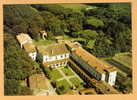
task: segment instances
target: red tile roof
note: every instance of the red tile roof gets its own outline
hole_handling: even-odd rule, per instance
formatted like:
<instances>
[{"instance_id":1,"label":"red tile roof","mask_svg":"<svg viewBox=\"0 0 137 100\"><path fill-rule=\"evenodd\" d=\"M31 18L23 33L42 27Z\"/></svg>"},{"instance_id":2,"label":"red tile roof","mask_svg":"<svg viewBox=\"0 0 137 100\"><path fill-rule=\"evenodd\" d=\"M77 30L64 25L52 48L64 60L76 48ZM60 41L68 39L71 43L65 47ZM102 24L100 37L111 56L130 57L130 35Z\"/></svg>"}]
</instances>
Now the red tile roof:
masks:
<instances>
[{"instance_id":1,"label":"red tile roof","mask_svg":"<svg viewBox=\"0 0 137 100\"><path fill-rule=\"evenodd\" d=\"M81 47L76 49L74 50L76 51L74 51L77 56L78 56L88 64L93 67L96 71L100 73L111 72L116 71L116 68L108 66L108 65L104 63L94 56L82 48Z\"/></svg>"}]
</instances>

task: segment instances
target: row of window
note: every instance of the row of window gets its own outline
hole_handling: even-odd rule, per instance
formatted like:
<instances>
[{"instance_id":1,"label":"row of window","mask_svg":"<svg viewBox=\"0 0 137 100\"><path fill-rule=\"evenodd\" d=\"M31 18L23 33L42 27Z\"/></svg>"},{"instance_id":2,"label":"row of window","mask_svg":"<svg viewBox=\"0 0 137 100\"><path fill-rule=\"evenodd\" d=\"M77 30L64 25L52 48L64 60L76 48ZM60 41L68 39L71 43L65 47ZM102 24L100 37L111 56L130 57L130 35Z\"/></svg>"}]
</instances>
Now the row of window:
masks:
<instances>
[{"instance_id":1,"label":"row of window","mask_svg":"<svg viewBox=\"0 0 137 100\"><path fill-rule=\"evenodd\" d=\"M55 56L53 60L53 57L43 59L45 60L44 61L54 60L52 61L57 60L64 58L62 59L67 58L70 56L67 54L66 54L59 56Z\"/></svg>"},{"instance_id":2,"label":"row of window","mask_svg":"<svg viewBox=\"0 0 137 100\"><path fill-rule=\"evenodd\" d=\"M50 67L54 67L59 66L57 67L62 66L63 66L67 64L67 62L60 62L60 63L48 65L48 67L52 66Z\"/></svg>"}]
</instances>

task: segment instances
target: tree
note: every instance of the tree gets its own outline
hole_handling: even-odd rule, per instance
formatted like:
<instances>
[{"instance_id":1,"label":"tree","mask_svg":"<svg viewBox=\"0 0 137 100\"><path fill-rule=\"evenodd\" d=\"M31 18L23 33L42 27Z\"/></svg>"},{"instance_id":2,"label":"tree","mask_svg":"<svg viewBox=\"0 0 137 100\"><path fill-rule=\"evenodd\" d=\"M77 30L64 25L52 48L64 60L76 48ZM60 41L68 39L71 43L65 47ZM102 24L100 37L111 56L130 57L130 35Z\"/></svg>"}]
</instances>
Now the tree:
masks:
<instances>
[{"instance_id":1,"label":"tree","mask_svg":"<svg viewBox=\"0 0 137 100\"><path fill-rule=\"evenodd\" d=\"M31 90L27 87L23 86L21 86L19 81L22 80L24 80L31 75L39 72L40 70L36 63L32 60L31 60L26 52L20 48L17 42L14 37L13 37L10 32L10 35L9 33L5 33L4 36L4 64L5 62L4 67L4 78L5 80L4 85L5 91L5 95L28 95L32 94ZM35 67L38 69L33 69Z\"/></svg>"},{"instance_id":2,"label":"tree","mask_svg":"<svg viewBox=\"0 0 137 100\"><path fill-rule=\"evenodd\" d=\"M87 18L86 23L86 27L90 28L94 28L92 29L97 28L105 26L104 25L103 21L94 17L91 17L91 16Z\"/></svg>"}]
</instances>

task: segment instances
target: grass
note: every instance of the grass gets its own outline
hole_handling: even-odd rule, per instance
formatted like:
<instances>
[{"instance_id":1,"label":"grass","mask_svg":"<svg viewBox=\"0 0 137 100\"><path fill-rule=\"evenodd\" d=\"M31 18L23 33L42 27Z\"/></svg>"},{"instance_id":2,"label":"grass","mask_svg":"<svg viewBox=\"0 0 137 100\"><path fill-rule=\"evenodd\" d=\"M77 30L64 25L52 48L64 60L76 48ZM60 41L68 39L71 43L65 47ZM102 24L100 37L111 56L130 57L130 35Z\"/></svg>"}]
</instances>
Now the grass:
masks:
<instances>
[{"instance_id":1,"label":"grass","mask_svg":"<svg viewBox=\"0 0 137 100\"><path fill-rule=\"evenodd\" d=\"M67 80L60 80L62 81L57 81L56 83L58 88L60 86L70 87L69 82L68 84Z\"/></svg>"},{"instance_id":2,"label":"grass","mask_svg":"<svg viewBox=\"0 0 137 100\"><path fill-rule=\"evenodd\" d=\"M66 76L70 76L74 75L74 74L69 67L65 67L61 70L64 72Z\"/></svg>"},{"instance_id":3,"label":"grass","mask_svg":"<svg viewBox=\"0 0 137 100\"><path fill-rule=\"evenodd\" d=\"M108 63L115 66L116 67L124 72L128 74L130 74L132 70L127 67L124 65L118 62L113 59L109 59L111 60L107 60Z\"/></svg>"},{"instance_id":4,"label":"grass","mask_svg":"<svg viewBox=\"0 0 137 100\"><path fill-rule=\"evenodd\" d=\"M88 8L90 7L91 9L95 8L95 7L84 4L58 4L65 8L69 8L76 12L81 12L81 9Z\"/></svg>"},{"instance_id":5,"label":"grass","mask_svg":"<svg viewBox=\"0 0 137 100\"><path fill-rule=\"evenodd\" d=\"M117 54L113 57L102 58L100 59L106 63L111 64L109 65L113 65L118 68L119 72L123 74L123 73L127 74L131 74L132 72L132 57L131 53L127 52L125 53L119 53Z\"/></svg>"},{"instance_id":6,"label":"grass","mask_svg":"<svg viewBox=\"0 0 137 100\"><path fill-rule=\"evenodd\" d=\"M117 54L117 55L113 57L114 60L128 67L128 68L132 68L132 58L130 54L128 53L119 53L121 54Z\"/></svg>"},{"instance_id":7,"label":"grass","mask_svg":"<svg viewBox=\"0 0 137 100\"><path fill-rule=\"evenodd\" d=\"M60 80L62 81L57 81L56 84L57 89L57 93L62 94L63 94L70 90L70 86L68 82L66 81L68 80ZM62 87L64 88L61 88Z\"/></svg>"},{"instance_id":8,"label":"grass","mask_svg":"<svg viewBox=\"0 0 137 100\"><path fill-rule=\"evenodd\" d=\"M37 46L42 45L46 45L51 44L56 42L52 40L43 40L41 39L37 41L33 40L34 44Z\"/></svg>"},{"instance_id":9,"label":"grass","mask_svg":"<svg viewBox=\"0 0 137 100\"><path fill-rule=\"evenodd\" d=\"M79 89L84 87L83 86L81 83L83 83L81 80L76 77L72 78L70 78L70 80L72 83L72 85L73 83L75 87Z\"/></svg>"},{"instance_id":10,"label":"grass","mask_svg":"<svg viewBox=\"0 0 137 100\"><path fill-rule=\"evenodd\" d=\"M51 80L55 80L59 79L63 77L59 71L57 70L53 70L50 72Z\"/></svg>"},{"instance_id":11,"label":"grass","mask_svg":"<svg viewBox=\"0 0 137 100\"><path fill-rule=\"evenodd\" d=\"M68 40L79 41L86 41L86 39L82 38L74 38L67 35L64 35L64 40Z\"/></svg>"},{"instance_id":12,"label":"grass","mask_svg":"<svg viewBox=\"0 0 137 100\"><path fill-rule=\"evenodd\" d=\"M113 65L124 72L128 74L129 74L133 71L124 65L118 62L113 59L107 59L109 60L105 60L110 64Z\"/></svg>"}]
</instances>

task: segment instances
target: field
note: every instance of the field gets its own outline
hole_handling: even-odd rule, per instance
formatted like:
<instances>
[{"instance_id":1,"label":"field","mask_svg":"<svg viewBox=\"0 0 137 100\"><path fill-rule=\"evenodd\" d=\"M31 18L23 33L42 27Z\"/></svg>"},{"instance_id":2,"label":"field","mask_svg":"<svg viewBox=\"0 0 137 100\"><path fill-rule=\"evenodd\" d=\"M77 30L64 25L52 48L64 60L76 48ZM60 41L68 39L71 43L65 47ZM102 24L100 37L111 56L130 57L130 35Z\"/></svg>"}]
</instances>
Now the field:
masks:
<instances>
[{"instance_id":1,"label":"field","mask_svg":"<svg viewBox=\"0 0 137 100\"><path fill-rule=\"evenodd\" d=\"M65 8L69 8L73 10L73 11L80 12L82 10L80 9L88 8L93 9L97 7L90 6L85 4L58 4Z\"/></svg>"}]
</instances>

